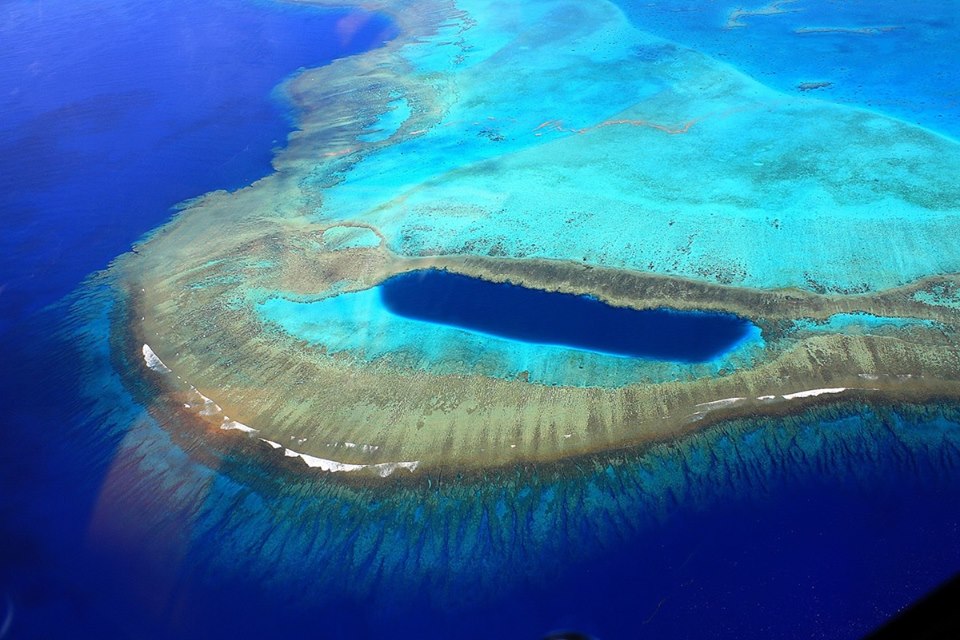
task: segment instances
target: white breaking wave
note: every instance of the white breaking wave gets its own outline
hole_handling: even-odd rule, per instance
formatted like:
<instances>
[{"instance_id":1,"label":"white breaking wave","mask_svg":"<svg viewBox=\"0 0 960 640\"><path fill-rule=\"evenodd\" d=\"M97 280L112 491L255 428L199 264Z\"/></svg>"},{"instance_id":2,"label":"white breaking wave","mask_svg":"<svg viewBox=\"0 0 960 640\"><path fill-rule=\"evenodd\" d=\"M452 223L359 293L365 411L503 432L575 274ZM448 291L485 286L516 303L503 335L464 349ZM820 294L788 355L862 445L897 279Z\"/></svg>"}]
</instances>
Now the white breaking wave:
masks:
<instances>
[{"instance_id":1,"label":"white breaking wave","mask_svg":"<svg viewBox=\"0 0 960 640\"><path fill-rule=\"evenodd\" d=\"M342 442L344 447L353 449L358 448L365 452L370 452L378 450L380 447L376 445L362 444L355 443L351 442Z\"/></svg>"},{"instance_id":2,"label":"white breaking wave","mask_svg":"<svg viewBox=\"0 0 960 640\"><path fill-rule=\"evenodd\" d=\"M743 397L732 397L708 402L700 403L696 405L697 408L714 409L733 404L745 400Z\"/></svg>"},{"instance_id":3,"label":"white breaking wave","mask_svg":"<svg viewBox=\"0 0 960 640\"><path fill-rule=\"evenodd\" d=\"M373 464L356 464L340 462L308 455L284 448L285 457L300 457L309 468L317 468L330 473L356 471L364 469L374 469L380 477L386 477L392 474L396 469L406 469L412 472L417 469L420 463L419 461L381 463Z\"/></svg>"},{"instance_id":4,"label":"white breaking wave","mask_svg":"<svg viewBox=\"0 0 960 640\"><path fill-rule=\"evenodd\" d=\"M306 463L308 467L315 468L319 468L324 471L332 472L353 471L365 468L368 465L344 463L316 457L301 453L297 455Z\"/></svg>"},{"instance_id":5,"label":"white breaking wave","mask_svg":"<svg viewBox=\"0 0 960 640\"><path fill-rule=\"evenodd\" d=\"M247 433L257 433L258 430L237 421L231 420L227 417L224 417L224 422L219 428L223 430L238 430Z\"/></svg>"},{"instance_id":6,"label":"white breaking wave","mask_svg":"<svg viewBox=\"0 0 960 640\"><path fill-rule=\"evenodd\" d=\"M209 398L198 391L195 387L191 386L191 390L203 401L203 408L197 413L204 416L211 416L221 411L221 407Z\"/></svg>"},{"instance_id":7,"label":"white breaking wave","mask_svg":"<svg viewBox=\"0 0 960 640\"><path fill-rule=\"evenodd\" d=\"M148 344L143 344L142 351L146 366L152 370L161 373L170 373L171 371L160 359Z\"/></svg>"},{"instance_id":8,"label":"white breaking wave","mask_svg":"<svg viewBox=\"0 0 960 640\"><path fill-rule=\"evenodd\" d=\"M284 457L299 457L309 468L316 468L329 472L346 472L372 468L381 477L387 477L398 469L406 469L412 472L418 468L420 461L411 461L370 464L360 464L346 463L312 456L284 448ZM203 403L197 413L203 416L210 416L221 413L222 409L218 404L191 385L190 390ZM152 370L162 373L171 372L148 345L144 344L142 349L146 365ZM259 433L259 430L223 415L220 429L228 431L235 430L250 434ZM376 451L380 446L345 442L337 446L369 452ZM271 440L258 438L274 449L281 449L282 445ZM195 405L183 403L185 409L194 409ZM306 437L296 440L301 444L306 441Z\"/></svg>"},{"instance_id":9,"label":"white breaking wave","mask_svg":"<svg viewBox=\"0 0 960 640\"><path fill-rule=\"evenodd\" d=\"M788 400L797 398L812 397L827 394L833 394L842 392L848 389L844 387L837 388L824 388L802 391L789 394L784 394L783 398Z\"/></svg>"}]
</instances>

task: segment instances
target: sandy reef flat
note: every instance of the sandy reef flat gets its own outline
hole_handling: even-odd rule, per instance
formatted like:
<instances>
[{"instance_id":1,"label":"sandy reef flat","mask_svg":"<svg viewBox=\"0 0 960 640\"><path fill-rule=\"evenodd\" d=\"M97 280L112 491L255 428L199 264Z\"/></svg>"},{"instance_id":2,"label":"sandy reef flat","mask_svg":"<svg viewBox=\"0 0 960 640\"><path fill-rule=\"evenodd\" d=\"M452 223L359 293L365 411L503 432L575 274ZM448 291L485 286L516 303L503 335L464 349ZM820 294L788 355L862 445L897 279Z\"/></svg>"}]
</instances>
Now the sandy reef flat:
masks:
<instances>
[{"instance_id":1,"label":"sandy reef flat","mask_svg":"<svg viewBox=\"0 0 960 640\"><path fill-rule=\"evenodd\" d=\"M912 402L960 396L960 248L959 144L953 139L880 113L772 90L718 60L636 29L616 6L603 0L539 0L524 2L414 0L363 6L393 16L401 33L384 47L293 76L282 88L298 110L298 127L274 161L275 173L237 192L213 192L185 204L176 217L115 262L106 277L124 301L112 319L112 345L169 429L200 430L214 443L244 439L252 450L297 470L373 479L432 472L442 466L474 471L517 463L556 461L666 441L722 421L786 413L837 400ZM687 365L525 346L498 350L486 339L404 323L380 324L372 332L362 306L340 320L336 339L328 322L309 322L308 307L367 291L393 274L431 267L549 291L588 294L620 307L726 311L749 319L761 329L758 338L714 362Z\"/></svg>"}]
</instances>

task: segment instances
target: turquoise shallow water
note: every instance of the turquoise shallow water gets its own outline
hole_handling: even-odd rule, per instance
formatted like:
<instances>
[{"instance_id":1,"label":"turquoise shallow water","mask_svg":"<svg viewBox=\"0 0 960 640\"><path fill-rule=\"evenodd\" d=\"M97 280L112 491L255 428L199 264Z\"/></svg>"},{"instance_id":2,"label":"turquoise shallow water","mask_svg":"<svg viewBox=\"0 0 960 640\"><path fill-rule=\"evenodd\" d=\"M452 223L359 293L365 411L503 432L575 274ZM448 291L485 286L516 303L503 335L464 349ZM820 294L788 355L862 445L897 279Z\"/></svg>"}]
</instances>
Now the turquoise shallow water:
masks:
<instances>
[{"instance_id":1,"label":"turquoise shallow water","mask_svg":"<svg viewBox=\"0 0 960 640\"><path fill-rule=\"evenodd\" d=\"M458 98L443 115L439 126L363 160L328 195L316 218L360 219L379 228L391 249L408 256L457 254L560 259L750 287L792 287L838 293L877 290L960 269L960 258L948 238L956 237L960 192L951 177L960 165L960 149L947 128L921 128L895 108L885 112L867 99L829 101L829 95L802 91L738 66L741 58L760 59L759 49L773 51L767 67L807 69L807 49L770 45L777 35L735 46L722 56L700 42L707 37L688 18L689 33L671 33L672 41L642 29L649 7L624 13L604 3L556 7L549 2L530 2L511 10L489 0L469 0L463 8L497 17L463 34L463 59L457 63L427 47L408 52L409 63L425 74L442 64L456 72ZM912 38L903 73L923 79L903 83L882 75L874 79L875 90L910 93L912 109L928 106L930 90L947 94L958 84L954 69L925 66L922 51L936 51L953 18L952 8L942 8L945 23L927 40L922 24L876 37ZM853 71L881 68L867 49L848 60L834 51L832 65L851 64ZM727 30L708 20L724 37L751 38L751 27ZM956 116L952 105L929 108L945 122ZM860 43L856 33L826 35ZM750 22L775 22L780 16L764 16ZM823 13L832 3L817 3Z\"/></svg>"},{"instance_id":2,"label":"turquoise shallow water","mask_svg":"<svg viewBox=\"0 0 960 640\"><path fill-rule=\"evenodd\" d=\"M854 0L843 2L814 2L802 0L782 4L783 14L745 16L736 21L744 26L726 29L732 11L758 9L769 3L761 1L740 4L714 1L676 0L616 0L618 4L640 28L697 49L733 65L767 85L792 94L802 93L802 83L830 83L823 88L810 90L813 98L869 108L937 131L955 139L960 137L960 102L957 95L958 71L955 62L960 56L960 43L955 35L960 23L960 9L951 3L906 3L893 0Z\"/></svg>"},{"instance_id":3,"label":"turquoise shallow water","mask_svg":"<svg viewBox=\"0 0 960 640\"><path fill-rule=\"evenodd\" d=\"M171 638L317 637L538 638L556 628L576 628L602 639L644 637L857 638L960 569L960 413L955 406L838 405L796 416L742 421L648 450L580 458L563 467L520 465L465 479L453 467L418 483L363 489L280 472L245 448L215 447L149 414L153 393L110 338L123 302L109 277L96 277L47 313L35 313L124 246L182 194L164 181L156 199L126 200L112 170L61 180L3 147L4 159L26 183L14 194L47 212L40 227L22 206L4 241L2 301L16 293L16 312L5 310L0 518L0 617L12 611L12 637ZM498 49L506 41L481 24L462 63L472 93L450 113L451 124L402 146L426 161L415 166L398 155L373 156L331 194L332 210L378 224L398 252L560 257L738 284L795 284L811 290L878 287L953 268L955 143L880 117L861 122L845 108L861 105L949 134L948 114L924 90L956 91L955 69L941 61L957 44L953 5L805 2L806 15L749 18L736 58L712 48L706 35L725 14L720 2L635 4L628 23L611 13L606 37L575 32L588 51L553 57L531 49ZM512 377L525 370L540 384L611 385L717 374L720 367L748 363L760 342L748 342L719 361L697 366L638 362L563 348L506 344L394 317L369 290L305 304L275 296L258 309L271 326L364 360L390 357L411 368ZM774 113L771 128L744 129L754 121L736 114L709 123L696 141L644 125L642 137L622 137L610 126L599 133L638 163L627 177L573 142L584 137L569 130L608 118L695 79L714 111L746 96ZM13 138L43 161L67 146L74 169L111 150L99 137L106 123L137 122L152 96L122 94L61 111L58 129L30 126ZM769 47L784 35L775 30L751 44L750 34L773 25L874 24L852 11L881 7L912 26L864 42L850 34L818 37L828 55L853 51L860 66L824 66L802 47ZM546 3L500 3L494 18L563 38L597 16L549 13ZM912 326L910 320L836 314L825 323L797 322L796 332L896 332ZM905 200L839 184L824 188L806 175L824 167L845 179L863 168L915 195ZM161 119L165 127L202 133L218 122L254 122L221 92L234 84L210 82L218 114L203 122ZM771 93L825 77L844 106L790 98L781 113ZM608 216L603 198L586 198L576 182L599 193L642 184L653 192ZM254 69L291 32L307 44L317 37L294 19L261 49L243 41ZM78 271L25 270L28 284L15 284L7 265L49 263L58 253L77 257ZM135 176L157 183L173 165L159 150L139 151ZM408 207L368 212L364 207L433 174L438 179L407 199ZM670 99L629 115L677 129L685 122ZM548 192L536 168L543 159L563 160L573 183ZM376 246L373 234L339 229L322 236L327 249ZM756 185L776 178L774 143L787 138L801 151L773 189ZM182 134L157 144L204 166L213 156ZM92 42L97 52L120 39L90 34L92 22L44 36ZM887 42L906 65L892 83L890 65L867 66ZM744 77L700 65L688 46L732 62ZM407 113L398 97L393 108L368 134L386 136ZM843 143L844 117L878 134L860 145ZM133 4L116 17L128 35L149 23ZM223 14L209 13L203 38L214 43L226 32ZM516 71L506 77L483 65L492 56L506 57ZM796 71L782 82L766 73L792 56ZM273 4L241 4L249 27ZM671 10L655 29L637 16L660 8ZM450 56L423 56L422 69L445 70ZM237 184L270 168L254 162L236 173ZM750 195L746 213L722 199L732 192ZM692 159L723 160L725 168L707 173ZM573 61L581 71L560 76L542 72ZM819 163L839 146L850 162ZM844 98L857 74L873 82ZM487 168L508 173L507 182L483 177ZM493 217L466 208L463 200L491 208ZM39 131L49 144L31 148L28 137ZM108 193L122 209L95 206ZM105 73L123 87L135 78ZM632 31L633 23L671 41ZM489 121L490 107L510 105ZM910 98L901 112L887 103ZM660 133L677 145L659 146Z\"/></svg>"},{"instance_id":4,"label":"turquoise shallow water","mask_svg":"<svg viewBox=\"0 0 960 640\"><path fill-rule=\"evenodd\" d=\"M743 336L719 355L697 363L673 362L664 358L638 359L590 350L511 339L434 322L412 319L392 312L384 303L379 287L336 295L315 302L300 302L274 297L257 306L257 311L262 320L331 353L346 353L364 363L383 359L393 365L438 374L477 374L513 380L523 373L530 382L549 385L602 386L622 386L636 382L690 379L749 364L764 345L759 328L751 325Z\"/></svg>"},{"instance_id":5,"label":"turquoise shallow water","mask_svg":"<svg viewBox=\"0 0 960 640\"><path fill-rule=\"evenodd\" d=\"M910 318L899 318L876 316L859 313L857 314L836 314L821 322L805 320L796 321L793 325L792 330L803 333L840 333L849 335L866 334L882 335L886 333L912 327L937 328L939 323L928 320L921 320Z\"/></svg>"}]
</instances>

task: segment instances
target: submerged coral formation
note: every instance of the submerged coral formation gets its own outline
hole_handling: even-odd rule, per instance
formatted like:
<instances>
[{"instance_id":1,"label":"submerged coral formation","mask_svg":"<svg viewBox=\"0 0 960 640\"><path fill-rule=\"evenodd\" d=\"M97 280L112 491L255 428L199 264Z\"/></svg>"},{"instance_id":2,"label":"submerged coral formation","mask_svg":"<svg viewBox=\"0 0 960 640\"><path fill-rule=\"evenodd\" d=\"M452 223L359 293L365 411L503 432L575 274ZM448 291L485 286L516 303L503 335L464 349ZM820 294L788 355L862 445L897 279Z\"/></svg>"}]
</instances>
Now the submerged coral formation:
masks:
<instances>
[{"instance_id":1,"label":"submerged coral formation","mask_svg":"<svg viewBox=\"0 0 960 640\"><path fill-rule=\"evenodd\" d=\"M666 440L724 420L789 412L838 400L911 401L960 396L957 305L940 301L958 286L960 217L960 145L947 137L876 112L780 93L701 53L642 32L606 0L459 1L410 0L376 7L395 16L402 34L385 47L292 77L284 89L299 110L299 127L275 160L275 173L236 193L216 192L199 198L115 263L108 277L125 300L114 318L114 344L132 377L145 379L171 431L205 429L211 440L246 438L245 448L283 465L372 479L455 467L466 473L509 463L558 460ZM618 307L724 311L750 319L761 334L710 362L689 364L625 358L531 344L503 345L492 338L386 317L371 289L393 275L428 267L548 291L590 295ZM733 13L730 20L788 10L784 1L757 11Z\"/></svg>"}]
</instances>

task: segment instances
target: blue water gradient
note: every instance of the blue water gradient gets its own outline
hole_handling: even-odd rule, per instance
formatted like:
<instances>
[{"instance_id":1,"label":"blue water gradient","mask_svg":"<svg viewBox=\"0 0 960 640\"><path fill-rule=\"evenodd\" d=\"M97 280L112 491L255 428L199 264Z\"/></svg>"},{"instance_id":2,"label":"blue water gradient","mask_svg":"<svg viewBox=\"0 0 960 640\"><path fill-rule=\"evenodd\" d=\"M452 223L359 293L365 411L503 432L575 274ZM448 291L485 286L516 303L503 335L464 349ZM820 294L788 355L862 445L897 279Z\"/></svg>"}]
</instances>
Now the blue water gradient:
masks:
<instances>
[{"instance_id":1,"label":"blue water gradient","mask_svg":"<svg viewBox=\"0 0 960 640\"><path fill-rule=\"evenodd\" d=\"M899 0L794 0L780 3L781 14L744 16L737 21L744 26L727 28L731 12L737 9L756 10L775 3L765 0L738 2L691 0L613 0L639 28L703 52L729 64L770 87L798 95L804 83L829 83L824 87L810 90L808 95L830 101L868 108L920 125L956 139L960 136L960 67L955 63L960 57L960 5L950 2L903 2Z\"/></svg>"},{"instance_id":2,"label":"blue water gradient","mask_svg":"<svg viewBox=\"0 0 960 640\"><path fill-rule=\"evenodd\" d=\"M12 608L11 637L118 638L254 637L407 638L538 638L554 628L577 628L603 639L645 637L856 638L960 568L960 409L948 406L873 408L854 405L806 413L796 418L747 421L642 452L580 460L564 467L500 469L483 478L461 478L453 468L412 486L362 489L286 474L250 455L249 447L214 451L200 438L174 437L146 411L152 397L109 344L123 303L104 278L96 276L66 301L36 313L168 215L168 206L209 189L237 187L268 171L270 152L289 126L269 98L271 86L295 69L372 45L389 25L378 18L359 40L326 40L344 14L262 2L14 2L0 4L0 200L6 232L0 235L3 365L0 369L0 606Z\"/></svg>"},{"instance_id":3,"label":"blue water gradient","mask_svg":"<svg viewBox=\"0 0 960 640\"><path fill-rule=\"evenodd\" d=\"M215 189L237 189L269 173L274 149L283 146L292 123L288 106L273 97L278 83L299 68L318 66L335 58L362 51L395 35L395 27L383 16L266 1L140 2L133 0L96 0L88 2L14 0L0 4L0 210L5 225L0 254L0 299L4 306L0 329L68 293L89 272L102 268L143 233L167 219L174 204Z\"/></svg>"},{"instance_id":4,"label":"blue water gradient","mask_svg":"<svg viewBox=\"0 0 960 640\"><path fill-rule=\"evenodd\" d=\"M47 410L45 432L25 427L13 430L2 477L17 504L5 504L3 583L17 606L17 623L41 636L173 638L190 634L213 638L300 636L307 629L314 637L538 638L553 628L578 628L601 638L661 637L856 638L950 575L959 567L960 407L875 408L852 405L808 412L795 418L744 421L637 454L582 459L571 465L496 469L481 477L462 477L452 468L414 484L364 489L282 472L244 447L219 451L186 434L173 439L137 400L150 394L121 385L105 335L117 303L107 288L90 288L73 310L61 337L32 340L48 353L15 390L37 394L36 385L57 389L63 400ZM14 407L11 417L35 426L36 407ZM99 390L96 405L69 400Z\"/></svg>"},{"instance_id":5,"label":"blue water gradient","mask_svg":"<svg viewBox=\"0 0 960 640\"><path fill-rule=\"evenodd\" d=\"M623 356L685 362L700 362L713 359L737 345L756 327L747 320L731 314L696 312L679 312L666 309L638 310L613 306L591 297L532 289L508 283L496 283L436 269L427 269L393 276L377 287L384 304L392 313L417 320L437 323L530 343L557 345Z\"/></svg>"},{"instance_id":6,"label":"blue water gradient","mask_svg":"<svg viewBox=\"0 0 960 640\"><path fill-rule=\"evenodd\" d=\"M479 375L508 379L524 378L534 384L591 387L617 387L644 382L690 380L754 364L766 345L759 327L734 316L718 315L721 328L733 333L714 337L698 333L702 317L710 327L712 316L694 313L679 314L662 310L636 314L642 318L637 325L630 321L633 313L586 299L481 282L460 275L444 278L440 287L420 287L417 274L368 289L335 294L315 301L292 300L279 292L255 307L267 331L280 330L330 354L344 354L362 362L382 361L395 367L443 375ZM578 335L583 326L563 308L572 300L575 308L598 306L608 321L624 322L625 338L596 323L586 324L593 333ZM612 343L616 346L643 346L645 357L626 357L598 347ZM565 339L546 344L543 334L525 337L516 333L537 328L551 332L566 331ZM513 305L540 305L533 319L521 309L498 309L496 305L508 303L499 292L506 291ZM705 361L681 356L704 355L703 347L720 343L724 337L726 350ZM399 282L410 286L394 292L410 295L392 306L382 287L392 287ZM590 341L590 345L573 343L573 339ZM463 289L455 289L464 281L472 283ZM453 284L454 292L442 289Z\"/></svg>"}]
</instances>

